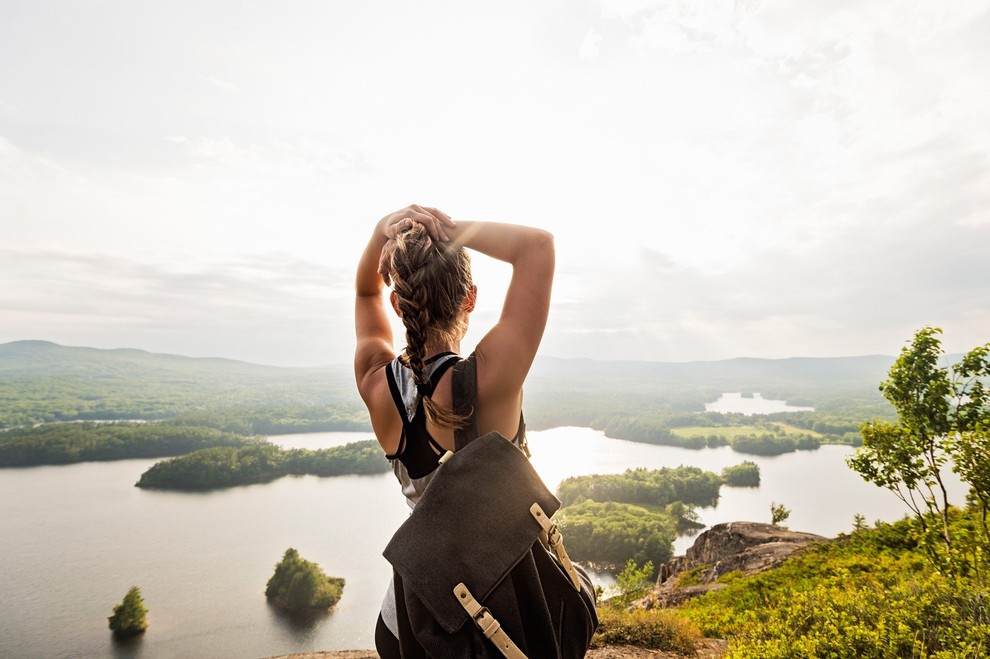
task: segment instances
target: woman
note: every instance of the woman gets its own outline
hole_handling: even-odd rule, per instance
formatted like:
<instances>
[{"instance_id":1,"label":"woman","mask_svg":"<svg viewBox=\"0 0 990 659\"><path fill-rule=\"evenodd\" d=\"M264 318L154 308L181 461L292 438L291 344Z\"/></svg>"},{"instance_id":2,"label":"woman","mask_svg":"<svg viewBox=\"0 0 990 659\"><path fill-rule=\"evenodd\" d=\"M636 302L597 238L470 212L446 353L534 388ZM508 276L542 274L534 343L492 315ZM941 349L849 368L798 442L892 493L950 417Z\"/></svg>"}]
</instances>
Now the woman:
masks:
<instances>
[{"instance_id":1,"label":"woman","mask_svg":"<svg viewBox=\"0 0 990 659\"><path fill-rule=\"evenodd\" d=\"M554 268L553 236L539 229L499 223L455 221L434 208L413 205L381 218L359 263L356 279L356 330L355 375L360 393L369 411L374 432L392 466L410 506L414 506L431 479L441 455L454 448L454 431L464 420L453 413L450 367L457 361L477 296L466 248L511 264L512 275L499 319L478 343L474 352L477 363L477 414L480 434L496 431L525 448L524 426L522 422L522 387L542 338L547 319ZM376 645L381 658L399 657L394 595L390 587L376 628ZM406 348L397 354L383 298L384 286L393 283L389 301L406 328Z\"/></svg>"}]
</instances>

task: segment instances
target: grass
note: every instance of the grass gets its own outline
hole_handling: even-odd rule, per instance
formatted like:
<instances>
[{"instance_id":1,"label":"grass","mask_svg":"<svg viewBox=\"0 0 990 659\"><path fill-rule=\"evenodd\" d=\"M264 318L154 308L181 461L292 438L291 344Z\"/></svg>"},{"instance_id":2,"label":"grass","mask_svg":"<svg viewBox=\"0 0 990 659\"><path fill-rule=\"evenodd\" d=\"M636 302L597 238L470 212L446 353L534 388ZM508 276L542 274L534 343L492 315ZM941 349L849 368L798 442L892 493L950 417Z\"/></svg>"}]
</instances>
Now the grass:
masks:
<instances>
[{"instance_id":1,"label":"grass","mask_svg":"<svg viewBox=\"0 0 990 659\"><path fill-rule=\"evenodd\" d=\"M644 610L640 609L628 611L602 606L598 611L600 623L599 628L594 637L592 647L599 647L609 644L631 645L643 648L668 651L686 655L695 655L695 645L701 637L698 626L669 610Z\"/></svg>"}]
</instances>

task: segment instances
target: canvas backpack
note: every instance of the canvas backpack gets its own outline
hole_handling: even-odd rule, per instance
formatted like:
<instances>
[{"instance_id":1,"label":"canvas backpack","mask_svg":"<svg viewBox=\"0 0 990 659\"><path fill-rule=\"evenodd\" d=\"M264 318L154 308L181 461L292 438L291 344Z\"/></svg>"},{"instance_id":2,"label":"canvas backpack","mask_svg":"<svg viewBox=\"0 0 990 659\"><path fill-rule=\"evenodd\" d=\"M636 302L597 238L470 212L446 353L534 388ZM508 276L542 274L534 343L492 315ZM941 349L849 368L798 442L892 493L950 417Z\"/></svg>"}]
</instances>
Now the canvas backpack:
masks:
<instances>
[{"instance_id":1,"label":"canvas backpack","mask_svg":"<svg viewBox=\"0 0 990 659\"><path fill-rule=\"evenodd\" d=\"M585 571L570 561L552 516L561 505L536 473L525 454L497 432L478 437L476 364L474 354L455 365L452 384L455 412L471 418L466 427L455 432L455 453L449 452L409 518L400 526L383 553L393 567L401 653L404 659L455 659L508 657L512 659L568 659L585 656L598 623L594 589Z\"/></svg>"}]
</instances>

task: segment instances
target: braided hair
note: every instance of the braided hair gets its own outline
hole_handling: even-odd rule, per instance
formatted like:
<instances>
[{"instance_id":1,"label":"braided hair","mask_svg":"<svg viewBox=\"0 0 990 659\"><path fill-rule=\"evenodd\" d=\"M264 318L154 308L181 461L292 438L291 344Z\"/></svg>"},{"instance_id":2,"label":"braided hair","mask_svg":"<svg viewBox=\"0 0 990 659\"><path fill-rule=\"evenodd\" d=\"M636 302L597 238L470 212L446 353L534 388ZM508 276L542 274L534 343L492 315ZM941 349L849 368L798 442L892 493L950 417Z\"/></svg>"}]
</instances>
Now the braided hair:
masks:
<instances>
[{"instance_id":1,"label":"braided hair","mask_svg":"<svg viewBox=\"0 0 990 659\"><path fill-rule=\"evenodd\" d=\"M466 418L442 407L426 394L427 378L426 347L431 341L438 343L459 340L467 330L466 318L461 312L462 303L473 285L469 256L462 246L433 240L422 224L413 224L412 228L401 233L386 244L384 257L388 262L398 309L406 330L406 350L399 358L411 371L422 398L427 419L436 426L447 428L459 428L466 422Z\"/></svg>"}]
</instances>

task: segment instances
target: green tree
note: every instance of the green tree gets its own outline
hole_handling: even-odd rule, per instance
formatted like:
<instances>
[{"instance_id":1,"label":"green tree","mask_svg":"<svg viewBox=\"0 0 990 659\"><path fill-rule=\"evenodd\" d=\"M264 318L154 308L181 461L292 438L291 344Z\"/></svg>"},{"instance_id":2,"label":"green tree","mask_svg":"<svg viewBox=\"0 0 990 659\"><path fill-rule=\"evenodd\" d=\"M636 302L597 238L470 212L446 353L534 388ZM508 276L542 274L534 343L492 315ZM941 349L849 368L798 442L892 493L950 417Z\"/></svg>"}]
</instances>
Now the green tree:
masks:
<instances>
[{"instance_id":1,"label":"green tree","mask_svg":"<svg viewBox=\"0 0 990 659\"><path fill-rule=\"evenodd\" d=\"M624 569L616 575L617 584L619 589L619 594L611 601L620 606L626 606L645 596L652 585L652 580L654 573L654 566L652 561L648 561L640 568L632 558L626 562Z\"/></svg>"},{"instance_id":2,"label":"green tree","mask_svg":"<svg viewBox=\"0 0 990 659\"><path fill-rule=\"evenodd\" d=\"M776 502L772 502L770 507L771 511L772 524L776 526L790 517L791 511L782 504L777 504Z\"/></svg>"},{"instance_id":3,"label":"green tree","mask_svg":"<svg viewBox=\"0 0 990 659\"><path fill-rule=\"evenodd\" d=\"M143 633L148 626L147 617L147 611L138 587L133 585L128 591L121 602L113 608L113 613L108 619L110 628L117 637L129 637Z\"/></svg>"},{"instance_id":4,"label":"green tree","mask_svg":"<svg viewBox=\"0 0 990 659\"><path fill-rule=\"evenodd\" d=\"M760 474L759 467L756 463L749 461L745 461L737 465L727 467L722 470L721 475L726 485L738 487L758 487L760 483Z\"/></svg>"},{"instance_id":5,"label":"green tree","mask_svg":"<svg viewBox=\"0 0 990 659\"><path fill-rule=\"evenodd\" d=\"M951 463L963 481L971 486L974 498L983 509L983 557L990 548L990 534L987 530L986 515L990 498L990 459L988 455L990 419L990 394L986 382L990 374L990 344L974 348L956 365L941 365L946 361L939 337L941 329L928 327L918 330L910 344L903 349L879 389L896 410L897 422L875 421L862 425L863 445L846 462L866 480L890 490L909 508L919 523L926 553L938 569L956 572L961 554L955 546L950 523L950 504L946 484L947 469Z\"/></svg>"},{"instance_id":6,"label":"green tree","mask_svg":"<svg viewBox=\"0 0 990 659\"><path fill-rule=\"evenodd\" d=\"M283 608L295 610L302 609L328 609L334 606L340 599L345 582L343 578L327 576L317 564L303 559L295 548L288 548L281 561L276 565L274 573L267 583L265 594L267 598Z\"/></svg>"}]
</instances>

